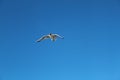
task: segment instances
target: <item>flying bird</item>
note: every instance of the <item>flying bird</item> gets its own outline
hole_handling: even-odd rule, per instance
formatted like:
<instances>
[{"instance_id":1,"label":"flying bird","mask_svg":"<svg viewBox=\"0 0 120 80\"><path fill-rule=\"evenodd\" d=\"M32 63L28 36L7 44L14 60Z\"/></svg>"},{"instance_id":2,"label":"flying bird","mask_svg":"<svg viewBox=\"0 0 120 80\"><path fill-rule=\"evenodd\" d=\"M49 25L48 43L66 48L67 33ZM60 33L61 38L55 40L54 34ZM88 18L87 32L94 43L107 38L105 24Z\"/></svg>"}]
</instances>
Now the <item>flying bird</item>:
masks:
<instances>
[{"instance_id":1,"label":"flying bird","mask_svg":"<svg viewBox=\"0 0 120 80\"><path fill-rule=\"evenodd\" d=\"M58 38L64 39L62 38L64 37L59 36L61 35L55 34L49 33L51 34L45 35L43 36L36 41L37 42L41 42L43 40L48 39L52 39L50 40L54 41Z\"/></svg>"}]
</instances>

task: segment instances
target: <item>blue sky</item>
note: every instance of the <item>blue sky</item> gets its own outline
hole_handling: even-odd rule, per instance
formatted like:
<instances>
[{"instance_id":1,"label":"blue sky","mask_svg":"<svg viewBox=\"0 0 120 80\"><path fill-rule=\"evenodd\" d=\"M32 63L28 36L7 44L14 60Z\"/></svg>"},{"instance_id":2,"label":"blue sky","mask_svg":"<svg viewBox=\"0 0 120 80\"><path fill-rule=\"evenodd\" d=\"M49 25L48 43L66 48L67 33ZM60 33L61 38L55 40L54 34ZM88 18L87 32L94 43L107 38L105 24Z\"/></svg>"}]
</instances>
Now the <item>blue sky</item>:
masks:
<instances>
[{"instance_id":1,"label":"blue sky","mask_svg":"<svg viewBox=\"0 0 120 80\"><path fill-rule=\"evenodd\" d=\"M0 80L120 80L120 0L11 0L0 0L0 58ZM36 40L42 36L49 33L57 33L62 36L64 36L63 40L59 39L55 42L51 42L51 40L46 40L39 43L35 43Z\"/></svg>"}]
</instances>

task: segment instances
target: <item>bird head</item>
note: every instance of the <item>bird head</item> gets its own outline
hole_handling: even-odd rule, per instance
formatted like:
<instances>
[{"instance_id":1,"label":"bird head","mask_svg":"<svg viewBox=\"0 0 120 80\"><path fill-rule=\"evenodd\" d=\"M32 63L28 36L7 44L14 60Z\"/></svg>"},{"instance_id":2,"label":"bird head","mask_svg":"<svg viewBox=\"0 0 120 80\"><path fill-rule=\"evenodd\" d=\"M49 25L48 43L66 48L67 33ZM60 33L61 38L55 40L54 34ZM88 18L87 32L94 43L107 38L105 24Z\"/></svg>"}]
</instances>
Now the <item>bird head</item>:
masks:
<instances>
[{"instance_id":1,"label":"bird head","mask_svg":"<svg viewBox=\"0 0 120 80\"><path fill-rule=\"evenodd\" d=\"M52 35L52 33L48 34L51 35Z\"/></svg>"}]
</instances>

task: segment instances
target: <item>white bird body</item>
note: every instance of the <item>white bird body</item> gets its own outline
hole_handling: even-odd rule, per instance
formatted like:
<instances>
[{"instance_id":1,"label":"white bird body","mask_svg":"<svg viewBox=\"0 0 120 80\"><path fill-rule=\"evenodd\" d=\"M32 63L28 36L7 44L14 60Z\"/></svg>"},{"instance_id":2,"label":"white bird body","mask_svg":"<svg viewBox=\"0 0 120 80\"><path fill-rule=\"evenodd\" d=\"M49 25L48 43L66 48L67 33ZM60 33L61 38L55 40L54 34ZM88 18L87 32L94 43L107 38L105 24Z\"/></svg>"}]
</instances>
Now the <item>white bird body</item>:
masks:
<instances>
[{"instance_id":1,"label":"white bird body","mask_svg":"<svg viewBox=\"0 0 120 80\"><path fill-rule=\"evenodd\" d=\"M46 39L52 39L50 40L54 41L58 38L59 38L63 39L64 38L57 34L53 34L49 33L51 34L45 35L37 40L36 42L39 42Z\"/></svg>"}]
</instances>

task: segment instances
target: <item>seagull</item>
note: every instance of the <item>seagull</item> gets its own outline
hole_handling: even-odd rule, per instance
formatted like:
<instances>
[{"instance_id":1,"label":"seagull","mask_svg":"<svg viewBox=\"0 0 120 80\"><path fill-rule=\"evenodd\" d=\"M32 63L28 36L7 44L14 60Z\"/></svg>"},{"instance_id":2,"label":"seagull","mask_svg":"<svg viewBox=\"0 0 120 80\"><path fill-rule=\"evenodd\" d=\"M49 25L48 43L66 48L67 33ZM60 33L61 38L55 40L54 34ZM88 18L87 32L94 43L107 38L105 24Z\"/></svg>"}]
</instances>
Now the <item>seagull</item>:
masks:
<instances>
[{"instance_id":1,"label":"seagull","mask_svg":"<svg viewBox=\"0 0 120 80\"><path fill-rule=\"evenodd\" d=\"M54 42L57 38L59 38L63 39L63 37L59 36L61 35L55 34L49 33L51 34L45 35L43 36L36 41L37 42L41 42L41 41L46 39L50 39Z\"/></svg>"}]
</instances>

